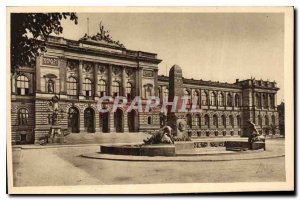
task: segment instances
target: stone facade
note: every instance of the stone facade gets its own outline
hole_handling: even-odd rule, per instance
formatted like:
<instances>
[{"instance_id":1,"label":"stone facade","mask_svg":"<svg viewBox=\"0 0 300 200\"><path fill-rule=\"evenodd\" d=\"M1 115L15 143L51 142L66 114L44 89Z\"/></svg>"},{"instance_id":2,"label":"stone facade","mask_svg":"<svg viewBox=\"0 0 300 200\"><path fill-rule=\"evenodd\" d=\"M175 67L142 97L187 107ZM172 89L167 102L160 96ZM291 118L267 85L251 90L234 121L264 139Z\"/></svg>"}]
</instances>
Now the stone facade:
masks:
<instances>
[{"instance_id":1,"label":"stone facade","mask_svg":"<svg viewBox=\"0 0 300 200\"><path fill-rule=\"evenodd\" d=\"M123 47L103 41L92 41L91 39L75 41L57 37L50 37L47 43L47 52L36 59L36 64L33 68L29 67L20 67L16 73L11 75L11 93L12 101L11 105L12 137L13 144L24 143L36 143L44 136L49 133L50 125L50 117L49 102L53 96L59 97L60 113L60 123L62 130L75 134L102 134L158 130L164 123L164 116L159 109L154 109L150 112L138 112L134 110L128 114L124 109L118 109L116 113L100 114L97 109L97 102L99 98L106 95L114 97L119 95L126 96L129 102L136 96L141 96L143 100L154 95L162 97L168 96L169 81L168 77L158 76L158 65L161 61L156 54L146 52L129 50ZM262 122L258 129L262 131L272 123L278 124L278 114L275 104L277 88L274 82L251 80L238 81L232 84L188 79L183 78L184 95L199 95L199 107L204 111L198 114L186 113L189 131L192 136L233 135L243 134L246 130L245 121L249 119L258 124ZM205 93L208 97L203 99ZM224 124L221 123L224 118Z\"/></svg>"}]
</instances>

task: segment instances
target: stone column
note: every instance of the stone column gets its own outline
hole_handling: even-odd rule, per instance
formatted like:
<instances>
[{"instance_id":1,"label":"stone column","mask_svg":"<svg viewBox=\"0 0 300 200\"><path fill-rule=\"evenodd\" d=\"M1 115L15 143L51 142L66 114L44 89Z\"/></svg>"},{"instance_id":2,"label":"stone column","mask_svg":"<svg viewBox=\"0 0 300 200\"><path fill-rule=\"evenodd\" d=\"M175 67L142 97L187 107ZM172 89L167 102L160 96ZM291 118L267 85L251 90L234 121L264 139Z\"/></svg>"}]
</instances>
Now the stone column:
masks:
<instances>
[{"instance_id":1,"label":"stone column","mask_svg":"<svg viewBox=\"0 0 300 200\"><path fill-rule=\"evenodd\" d=\"M124 133L128 132L129 131L128 124L128 114L129 113L125 112L123 114L124 119L123 120L124 124L123 125L124 129Z\"/></svg>"},{"instance_id":2,"label":"stone column","mask_svg":"<svg viewBox=\"0 0 300 200\"><path fill-rule=\"evenodd\" d=\"M94 64L94 72L93 70L94 74L94 96L97 97L99 96L98 91L98 80L99 82L98 77L98 64Z\"/></svg>"},{"instance_id":3,"label":"stone column","mask_svg":"<svg viewBox=\"0 0 300 200\"><path fill-rule=\"evenodd\" d=\"M79 90L79 95L82 95L83 97L83 75L82 71L83 65L83 61L79 61L78 75L79 79L78 78Z\"/></svg>"},{"instance_id":4,"label":"stone column","mask_svg":"<svg viewBox=\"0 0 300 200\"><path fill-rule=\"evenodd\" d=\"M263 109L264 105L263 96L264 93L259 93L260 95L260 102L261 104L260 109Z\"/></svg>"},{"instance_id":5,"label":"stone column","mask_svg":"<svg viewBox=\"0 0 300 200\"><path fill-rule=\"evenodd\" d=\"M109 65L108 68L108 94L106 95L111 96L112 94L112 65Z\"/></svg>"},{"instance_id":6,"label":"stone column","mask_svg":"<svg viewBox=\"0 0 300 200\"><path fill-rule=\"evenodd\" d=\"M109 132L112 133L116 133L116 130L114 124L114 112L110 112L109 115Z\"/></svg>"},{"instance_id":7,"label":"stone column","mask_svg":"<svg viewBox=\"0 0 300 200\"><path fill-rule=\"evenodd\" d=\"M36 92L41 92L41 78L40 67L41 57L37 57L36 60L35 73L36 85L35 83L36 87Z\"/></svg>"},{"instance_id":8,"label":"stone column","mask_svg":"<svg viewBox=\"0 0 300 200\"><path fill-rule=\"evenodd\" d=\"M122 95L125 96L126 94L126 77L125 66L122 66L122 82L121 87Z\"/></svg>"},{"instance_id":9,"label":"stone column","mask_svg":"<svg viewBox=\"0 0 300 200\"><path fill-rule=\"evenodd\" d=\"M139 67L139 84L138 82L139 86L138 88L139 90L139 94L141 97L143 93L142 92L142 83L143 69L142 67Z\"/></svg>"},{"instance_id":10,"label":"stone column","mask_svg":"<svg viewBox=\"0 0 300 200\"><path fill-rule=\"evenodd\" d=\"M137 68L135 72L135 94L136 96L140 96L139 89L141 86L139 84L139 69Z\"/></svg>"},{"instance_id":11,"label":"stone column","mask_svg":"<svg viewBox=\"0 0 300 200\"><path fill-rule=\"evenodd\" d=\"M67 92L67 88L66 90L67 82L66 83L67 76L66 78L67 74L67 62L65 58L63 57L61 57L60 60L59 76L60 80L60 94L64 94L64 96Z\"/></svg>"},{"instance_id":12,"label":"stone column","mask_svg":"<svg viewBox=\"0 0 300 200\"><path fill-rule=\"evenodd\" d=\"M158 69L154 69L154 96L159 96L158 93Z\"/></svg>"}]
</instances>

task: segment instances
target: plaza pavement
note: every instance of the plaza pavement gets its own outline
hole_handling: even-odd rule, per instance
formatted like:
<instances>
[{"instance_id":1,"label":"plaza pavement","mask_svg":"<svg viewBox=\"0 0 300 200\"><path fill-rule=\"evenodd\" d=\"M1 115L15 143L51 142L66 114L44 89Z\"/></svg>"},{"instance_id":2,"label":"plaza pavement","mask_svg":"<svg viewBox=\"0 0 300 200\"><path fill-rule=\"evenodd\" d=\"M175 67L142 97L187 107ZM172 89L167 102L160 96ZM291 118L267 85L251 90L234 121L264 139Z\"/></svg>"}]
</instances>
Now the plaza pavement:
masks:
<instances>
[{"instance_id":1,"label":"plaza pavement","mask_svg":"<svg viewBox=\"0 0 300 200\"><path fill-rule=\"evenodd\" d=\"M106 160L92 159L82 157L83 154L90 154L95 152L99 152L99 144L103 143L117 143L140 142L148 135L143 134L129 133L130 135L125 134L112 137L102 136L97 139L91 137L86 140L85 144L76 145L69 143L66 145L38 146L40 145L18 146L13 148L13 162L14 186L50 186L73 185L125 184L169 183L179 183L232 182L252 182L285 181L285 157L245 160L213 161L191 162L143 162ZM267 141L267 149L266 153L273 151L284 153L284 139L271 139ZM213 158L222 158L222 154ZM74 143L77 140L72 137Z\"/></svg>"}]
</instances>

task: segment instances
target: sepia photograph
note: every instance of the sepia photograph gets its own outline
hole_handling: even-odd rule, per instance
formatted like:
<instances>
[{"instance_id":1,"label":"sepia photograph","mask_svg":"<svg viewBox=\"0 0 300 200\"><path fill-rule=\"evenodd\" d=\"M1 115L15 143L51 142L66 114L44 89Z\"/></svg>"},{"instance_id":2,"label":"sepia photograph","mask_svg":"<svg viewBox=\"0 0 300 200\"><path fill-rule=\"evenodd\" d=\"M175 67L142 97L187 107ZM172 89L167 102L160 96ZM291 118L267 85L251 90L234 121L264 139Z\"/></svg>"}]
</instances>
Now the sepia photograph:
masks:
<instances>
[{"instance_id":1,"label":"sepia photograph","mask_svg":"<svg viewBox=\"0 0 300 200\"><path fill-rule=\"evenodd\" d=\"M8 194L156 194L273 191L294 191L294 79L293 54L294 30L294 7L71 7L7 7L7 74L7 158Z\"/></svg>"}]
</instances>

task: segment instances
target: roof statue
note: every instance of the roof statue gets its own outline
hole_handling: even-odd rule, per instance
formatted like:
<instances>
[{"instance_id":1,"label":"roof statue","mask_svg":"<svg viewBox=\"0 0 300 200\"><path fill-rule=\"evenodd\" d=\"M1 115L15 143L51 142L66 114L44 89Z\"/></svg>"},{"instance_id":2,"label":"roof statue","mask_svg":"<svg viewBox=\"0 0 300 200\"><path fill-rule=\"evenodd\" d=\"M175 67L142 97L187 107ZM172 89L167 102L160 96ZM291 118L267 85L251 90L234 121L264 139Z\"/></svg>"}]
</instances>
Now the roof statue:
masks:
<instances>
[{"instance_id":1,"label":"roof statue","mask_svg":"<svg viewBox=\"0 0 300 200\"><path fill-rule=\"evenodd\" d=\"M80 40L89 40L100 41L104 41L110 44L114 44L122 48L125 48L125 46L121 43L118 41L114 41L110 35L109 32L109 30L105 30L103 24L102 26L102 22L101 21L99 25L100 29L99 27L100 32L99 32L95 35L93 35L91 36L86 33Z\"/></svg>"}]
</instances>

